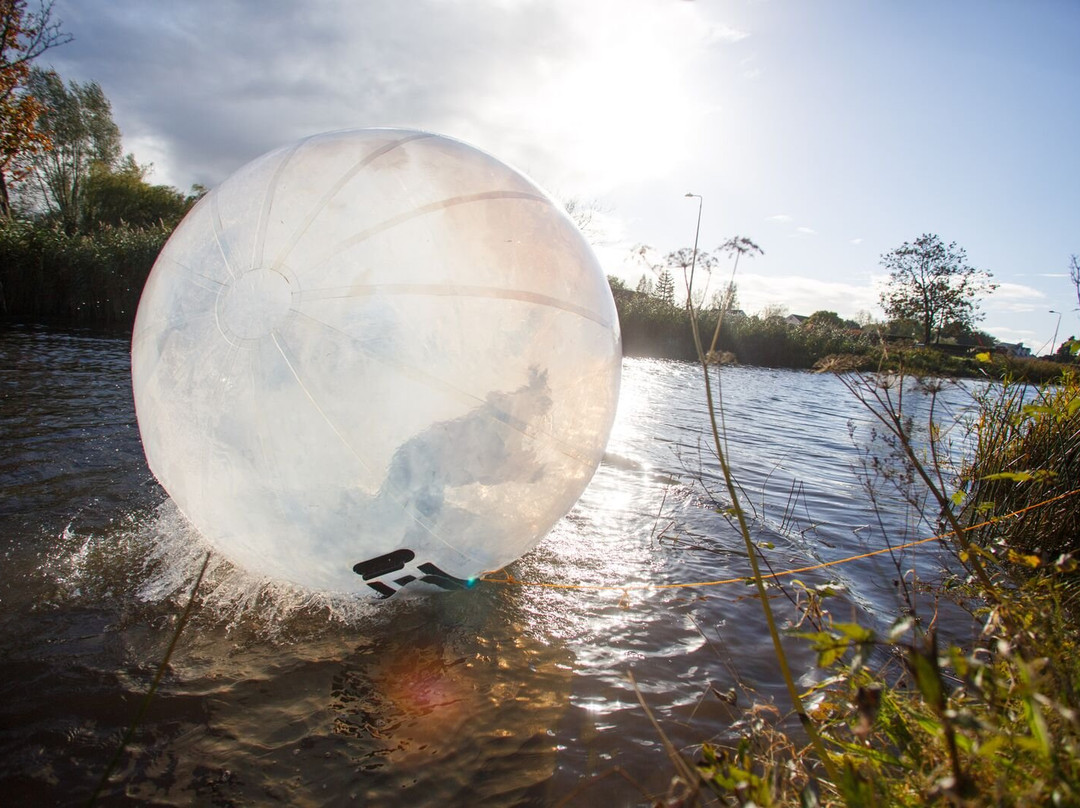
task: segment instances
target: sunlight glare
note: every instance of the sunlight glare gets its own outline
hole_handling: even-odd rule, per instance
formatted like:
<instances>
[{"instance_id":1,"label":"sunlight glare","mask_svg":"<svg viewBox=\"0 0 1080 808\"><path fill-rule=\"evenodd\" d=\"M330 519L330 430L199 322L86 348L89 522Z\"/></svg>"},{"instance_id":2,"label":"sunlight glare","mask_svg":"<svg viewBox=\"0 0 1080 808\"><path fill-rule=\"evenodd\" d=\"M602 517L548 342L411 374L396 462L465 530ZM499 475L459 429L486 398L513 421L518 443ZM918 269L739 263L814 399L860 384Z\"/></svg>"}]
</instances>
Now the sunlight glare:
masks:
<instances>
[{"instance_id":1,"label":"sunlight glare","mask_svg":"<svg viewBox=\"0 0 1080 808\"><path fill-rule=\"evenodd\" d=\"M695 98L695 61L704 49L718 44L715 34L694 9L640 2L573 7L567 14L574 46L566 49L567 58L544 56L533 60L528 76L506 77L516 84L523 80L532 85L527 92L502 92L495 115L503 125L507 124L547 143L551 152L559 155L568 176L559 179L598 194L621 183L664 176L677 167L689 151L690 140L705 118L707 108Z\"/></svg>"}]
</instances>

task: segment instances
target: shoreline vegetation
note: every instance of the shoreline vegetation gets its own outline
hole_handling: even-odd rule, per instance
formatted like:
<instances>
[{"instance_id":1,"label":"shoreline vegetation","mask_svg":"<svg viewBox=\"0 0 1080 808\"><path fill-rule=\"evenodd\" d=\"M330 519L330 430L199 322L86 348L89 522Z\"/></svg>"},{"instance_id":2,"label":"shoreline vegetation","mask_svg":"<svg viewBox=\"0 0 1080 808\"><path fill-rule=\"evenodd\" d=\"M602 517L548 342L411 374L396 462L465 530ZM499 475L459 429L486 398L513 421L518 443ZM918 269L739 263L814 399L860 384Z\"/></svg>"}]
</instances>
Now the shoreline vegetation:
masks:
<instances>
[{"instance_id":1,"label":"shoreline vegetation","mask_svg":"<svg viewBox=\"0 0 1080 808\"><path fill-rule=\"evenodd\" d=\"M716 307L693 312L701 334L714 335L719 320L719 334L715 350L707 353L708 364L733 364L800 370L861 371L874 370L959 378L1023 379L1037 384L1058 379L1069 365L1056 355L1053 359L1014 356L982 334L969 334L930 345L920 344L912 334L911 323L872 323L862 327L842 320L831 312L820 312L808 317L786 317L778 315L748 315L736 310L724 311ZM609 278L619 314L625 356L698 361L690 313L686 308L626 288Z\"/></svg>"},{"instance_id":2,"label":"shoreline vegetation","mask_svg":"<svg viewBox=\"0 0 1080 808\"><path fill-rule=\"evenodd\" d=\"M937 526L937 540L945 560L937 581L922 580L896 560L897 611L881 625L869 626L833 615L853 614L841 585L809 588L794 581L789 587L760 573L770 548L754 542L740 504L741 488L729 470L721 409L711 393L711 374L720 373L704 347L702 319L690 308L689 323L703 378L713 446L726 486L729 504L717 510L742 534L751 561L756 595L772 636L775 655L787 687L788 703L751 703L734 726L736 739L708 740L680 755L664 737L675 771L673 790L682 806L698 804L708 795L725 805L764 806L1079 805L1080 799L1080 574L1076 558L1080 536L1080 375L1068 368L1052 382L1035 385L1007 371L1001 382L973 395L973 415L949 417L936 407L937 395L948 382L901 365L896 375L882 366L865 372L837 360L829 368L873 419L880 451L858 476L873 503L885 489L900 494L926 526ZM937 632L938 607L948 601L970 613L977 637L966 645ZM807 642L816 651L818 673L807 686L790 672L785 642ZM925 420L917 421L905 408L905 391L913 388L931 405Z\"/></svg>"},{"instance_id":3,"label":"shoreline vegetation","mask_svg":"<svg viewBox=\"0 0 1080 808\"><path fill-rule=\"evenodd\" d=\"M166 225L135 227L124 225L103 227L91 233L69 233L57 226L18 219L0 220L0 316L10 322L111 330L131 329L142 289L156 258L173 230Z\"/></svg>"},{"instance_id":4,"label":"shoreline vegetation","mask_svg":"<svg viewBox=\"0 0 1080 808\"><path fill-rule=\"evenodd\" d=\"M0 220L0 322L130 331L143 286L157 256L173 229L165 224L137 227L122 223L101 227L91 233L70 232L47 222ZM927 347L915 341L908 323L867 324L861 328L826 311L804 318L746 314L714 307L695 312L702 333L713 334L721 319L716 349L708 358L711 363L752 365L771 368L863 371L873 369L938 376L1024 379L1036 384L1057 379L1069 365L1056 356L1053 360L1015 357L988 342L984 335L965 335ZM627 288L615 278L609 279L619 316L625 356L697 361L689 310L662 298Z\"/></svg>"}]
</instances>

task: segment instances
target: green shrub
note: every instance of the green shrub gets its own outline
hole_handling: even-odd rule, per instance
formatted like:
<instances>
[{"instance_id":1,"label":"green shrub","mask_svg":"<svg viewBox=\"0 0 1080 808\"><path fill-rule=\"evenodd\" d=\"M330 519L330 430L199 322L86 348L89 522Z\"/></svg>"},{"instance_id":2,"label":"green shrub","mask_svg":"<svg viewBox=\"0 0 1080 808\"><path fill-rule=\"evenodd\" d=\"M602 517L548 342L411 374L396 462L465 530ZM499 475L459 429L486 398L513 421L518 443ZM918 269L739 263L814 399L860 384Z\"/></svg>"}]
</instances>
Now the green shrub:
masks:
<instances>
[{"instance_id":1,"label":"green shrub","mask_svg":"<svg viewBox=\"0 0 1080 808\"><path fill-rule=\"evenodd\" d=\"M56 227L14 220L0 223L0 313L16 319L55 320L80 324L113 325L130 324L133 320L142 288L157 256L171 232L167 227L105 227L91 235L69 234Z\"/></svg>"}]
</instances>

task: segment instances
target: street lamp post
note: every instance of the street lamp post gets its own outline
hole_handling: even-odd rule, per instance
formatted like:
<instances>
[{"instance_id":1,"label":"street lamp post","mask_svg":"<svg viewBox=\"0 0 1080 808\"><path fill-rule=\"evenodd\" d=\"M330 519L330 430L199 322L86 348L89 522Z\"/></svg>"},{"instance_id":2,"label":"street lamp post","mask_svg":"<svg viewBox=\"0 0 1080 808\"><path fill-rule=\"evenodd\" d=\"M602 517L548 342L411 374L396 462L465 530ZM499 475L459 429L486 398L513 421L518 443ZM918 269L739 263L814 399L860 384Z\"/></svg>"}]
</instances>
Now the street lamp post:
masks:
<instances>
[{"instance_id":1,"label":"street lamp post","mask_svg":"<svg viewBox=\"0 0 1080 808\"><path fill-rule=\"evenodd\" d=\"M1058 333L1062 315L1061 311L1052 310L1048 310L1048 313L1057 314L1057 319L1051 344L1050 349L1051 354L1054 354L1055 350Z\"/></svg>"},{"instance_id":2,"label":"street lamp post","mask_svg":"<svg viewBox=\"0 0 1080 808\"><path fill-rule=\"evenodd\" d=\"M696 264L696 259L698 248L703 200L700 194L688 193L684 194L686 198L697 198L699 201L699 206L693 251L691 271L689 281L687 288L687 305L692 307L692 302L691 295Z\"/></svg>"}]
</instances>

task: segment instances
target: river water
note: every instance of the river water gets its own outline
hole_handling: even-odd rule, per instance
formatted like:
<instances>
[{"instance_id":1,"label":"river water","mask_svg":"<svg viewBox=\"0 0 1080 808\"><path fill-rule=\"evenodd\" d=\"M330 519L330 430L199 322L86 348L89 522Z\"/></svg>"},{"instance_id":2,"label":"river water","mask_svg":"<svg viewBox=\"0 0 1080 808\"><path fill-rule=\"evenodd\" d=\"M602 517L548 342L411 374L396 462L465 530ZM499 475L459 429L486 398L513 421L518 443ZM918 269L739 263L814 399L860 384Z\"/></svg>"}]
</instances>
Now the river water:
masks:
<instances>
[{"instance_id":1,"label":"river water","mask_svg":"<svg viewBox=\"0 0 1080 808\"><path fill-rule=\"evenodd\" d=\"M471 590L378 603L334 600L256 582L212 555L194 607L157 692L99 797L100 805L537 805L642 804L667 790L673 772L642 699L667 737L691 759L702 740L737 738L742 711L753 703L773 703L786 712L786 699L758 600L744 583L710 584L749 572L742 539L718 509L728 505L709 435L701 370L686 363L626 359L617 420L604 462L578 504L535 550L508 568L513 583L483 582ZM142 454L130 391L127 339L33 329L0 331L0 740L0 794L9 805L85 804L98 785L172 641L207 550L150 475ZM875 442L870 416L835 376L728 367L719 376L728 451L755 537L772 569L779 571L830 561L930 535L936 531L887 479L878 488L876 509L858 473L888 451ZM947 561L933 545L798 574L806 586L833 584L840 593L830 607L837 617L885 627L909 603L902 596L916 577L933 578ZM818 676L804 641L787 638L791 665L805 686ZM935 406L949 417L970 401L968 389L946 385ZM799 613L776 589L773 604L789 628ZM928 396L910 389L903 404L918 416L928 408ZM961 638L971 626L954 614L948 628Z\"/></svg>"}]
</instances>

